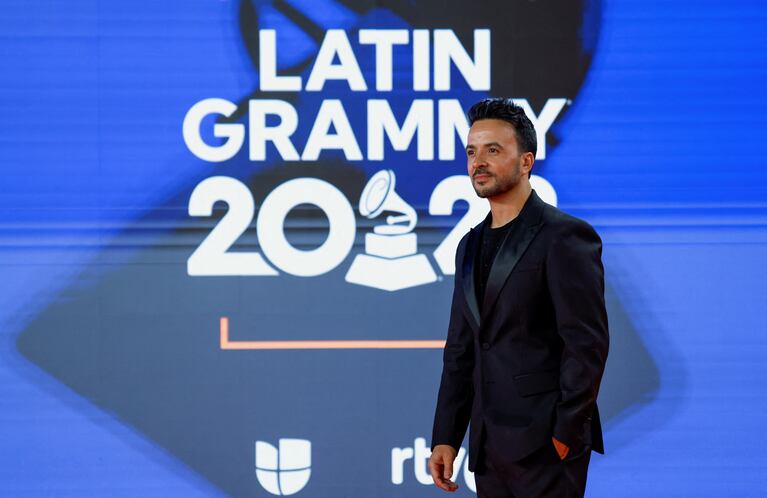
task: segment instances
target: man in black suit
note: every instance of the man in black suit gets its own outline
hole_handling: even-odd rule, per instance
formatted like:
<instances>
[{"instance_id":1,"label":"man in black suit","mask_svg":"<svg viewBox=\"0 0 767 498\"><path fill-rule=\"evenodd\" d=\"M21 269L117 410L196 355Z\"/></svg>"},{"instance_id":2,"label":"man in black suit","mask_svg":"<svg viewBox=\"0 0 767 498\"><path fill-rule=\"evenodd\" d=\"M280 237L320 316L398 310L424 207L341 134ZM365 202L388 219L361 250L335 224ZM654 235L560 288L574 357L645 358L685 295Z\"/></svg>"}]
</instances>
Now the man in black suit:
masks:
<instances>
[{"instance_id":1,"label":"man in black suit","mask_svg":"<svg viewBox=\"0 0 767 498\"><path fill-rule=\"evenodd\" d=\"M520 107L505 99L484 99L469 110L470 130L467 143L468 173L477 194L490 202L489 216L464 236L457 247L455 284L432 438L432 454L429 465L435 484L448 492L458 488L451 480L453 462L470 421L469 469L475 472L478 497L560 497L583 496L591 450L604 453L600 421L596 401L609 346L600 237L589 224L542 201L528 183L537 148L535 129Z\"/></svg>"}]
</instances>

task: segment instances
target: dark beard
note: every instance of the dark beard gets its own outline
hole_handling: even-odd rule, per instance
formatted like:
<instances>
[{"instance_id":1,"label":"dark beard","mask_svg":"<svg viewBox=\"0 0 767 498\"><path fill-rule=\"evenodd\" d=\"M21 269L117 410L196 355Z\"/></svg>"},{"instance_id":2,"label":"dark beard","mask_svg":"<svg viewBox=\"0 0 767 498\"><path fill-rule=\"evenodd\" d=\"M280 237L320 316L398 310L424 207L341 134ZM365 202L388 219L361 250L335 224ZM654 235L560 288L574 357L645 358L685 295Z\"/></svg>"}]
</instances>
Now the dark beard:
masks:
<instances>
[{"instance_id":1,"label":"dark beard","mask_svg":"<svg viewBox=\"0 0 767 498\"><path fill-rule=\"evenodd\" d=\"M521 176L521 159L519 159L513 172L509 176L501 177L494 175L490 178L495 179L495 184L478 187L473 181L472 184L477 195L481 198L493 197L509 191L515 187L520 182Z\"/></svg>"}]
</instances>

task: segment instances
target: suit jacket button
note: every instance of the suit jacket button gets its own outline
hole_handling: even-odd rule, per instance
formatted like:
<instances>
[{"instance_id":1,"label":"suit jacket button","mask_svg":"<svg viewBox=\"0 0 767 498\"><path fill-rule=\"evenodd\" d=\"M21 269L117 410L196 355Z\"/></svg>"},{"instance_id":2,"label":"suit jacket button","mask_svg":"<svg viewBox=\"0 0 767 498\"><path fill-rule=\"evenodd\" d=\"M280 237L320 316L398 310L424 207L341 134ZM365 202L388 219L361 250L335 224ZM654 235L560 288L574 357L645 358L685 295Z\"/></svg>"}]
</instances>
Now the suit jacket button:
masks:
<instances>
[{"instance_id":1,"label":"suit jacket button","mask_svg":"<svg viewBox=\"0 0 767 498\"><path fill-rule=\"evenodd\" d=\"M484 350L489 350L490 348L490 344L486 342L485 342L481 345Z\"/></svg>"}]
</instances>

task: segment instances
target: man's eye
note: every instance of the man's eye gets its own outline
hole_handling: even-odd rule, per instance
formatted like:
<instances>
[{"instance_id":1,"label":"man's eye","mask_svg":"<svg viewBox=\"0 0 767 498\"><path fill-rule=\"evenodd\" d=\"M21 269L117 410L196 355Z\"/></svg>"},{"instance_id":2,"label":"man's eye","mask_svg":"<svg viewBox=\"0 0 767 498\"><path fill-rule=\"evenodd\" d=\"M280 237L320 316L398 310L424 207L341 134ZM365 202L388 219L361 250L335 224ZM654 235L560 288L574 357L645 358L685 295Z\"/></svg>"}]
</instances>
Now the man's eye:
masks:
<instances>
[{"instance_id":1,"label":"man's eye","mask_svg":"<svg viewBox=\"0 0 767 498\"><path fill-rule=\"evenodd\" d=\"M489 149L491 153L496 153L497 151L497 149L495 148L491 148Z\"/></svg>"}]
</instances>

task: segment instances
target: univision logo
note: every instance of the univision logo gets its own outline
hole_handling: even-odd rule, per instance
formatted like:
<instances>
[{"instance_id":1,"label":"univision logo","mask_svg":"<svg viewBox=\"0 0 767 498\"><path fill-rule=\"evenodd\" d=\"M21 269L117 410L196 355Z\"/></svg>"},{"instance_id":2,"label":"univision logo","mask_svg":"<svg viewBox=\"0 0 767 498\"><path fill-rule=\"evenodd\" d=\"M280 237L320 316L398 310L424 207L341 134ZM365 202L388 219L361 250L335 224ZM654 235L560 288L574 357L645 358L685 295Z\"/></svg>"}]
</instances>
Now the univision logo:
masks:
<instances>
[{"instance_id":1,"label":"univision logo","mask_svg":"<svg viewBox=\"0 0 767 498\"><path fill-rule=\"evenodd\" d=\"M280 438L279 443L279 449L268 443L261 441L255 441L255 468L258 481L265 490L274 495L282 496L295 494L302 490L309 481L311 473L311 442L307 440Z\"/></svg>"}]
</instances>

